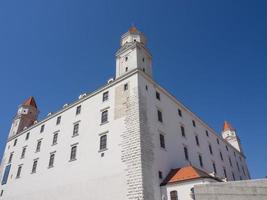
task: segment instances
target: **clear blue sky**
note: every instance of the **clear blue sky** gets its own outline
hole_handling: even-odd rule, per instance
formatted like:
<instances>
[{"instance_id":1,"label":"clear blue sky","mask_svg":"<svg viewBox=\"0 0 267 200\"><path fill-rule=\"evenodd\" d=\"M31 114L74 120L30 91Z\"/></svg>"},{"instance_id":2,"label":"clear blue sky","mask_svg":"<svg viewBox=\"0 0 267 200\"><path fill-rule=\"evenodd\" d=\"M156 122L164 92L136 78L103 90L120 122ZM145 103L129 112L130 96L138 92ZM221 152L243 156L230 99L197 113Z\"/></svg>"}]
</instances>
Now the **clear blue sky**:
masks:
<instances>
[{"instance_id":1,"label":"clear blue sky","mask_svg":"<svg viewBox=\"0 0 267 200\"><path fill-rule=\"evenodd\" d=\"M221 130L224 120L229 120L238 131L246 154L252 177L257 179L267 175L267 0L261 0L254 1L248 0L225 0L221 1L207 0L179 0L169 1L155 0L151 1L145 0L125 1L117 0L22 0L2 0L0 4L0 89L1 93L0 104L0 154L2 155L5 143L10 126L18 105L31 95L35 96L40 110L40 118L44 117L49 112L57 111L64 104L77 98L80 93L92 91L103 85L115 72L115 62L114 55L119 46L119 38L133 23L148 36L148 44L153 56L153 67L155 80L173 94L217 131Z\"/></svg>"}]
</instances>

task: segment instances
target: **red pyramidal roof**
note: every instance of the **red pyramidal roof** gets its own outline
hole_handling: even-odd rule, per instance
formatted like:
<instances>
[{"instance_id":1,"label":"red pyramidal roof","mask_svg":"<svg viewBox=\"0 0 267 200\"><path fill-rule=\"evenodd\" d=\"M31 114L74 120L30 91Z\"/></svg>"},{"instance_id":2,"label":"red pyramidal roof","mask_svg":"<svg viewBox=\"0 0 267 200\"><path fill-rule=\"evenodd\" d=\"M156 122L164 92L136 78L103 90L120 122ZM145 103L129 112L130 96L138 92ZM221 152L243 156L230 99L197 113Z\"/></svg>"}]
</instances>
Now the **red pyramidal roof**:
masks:
<instances>
[{"instance_id":1,"label":"red pyramidal roof","mask_svg":"<svg viewBox=\"0 0 267 200\"><path fill-rule=\"evenodd\" d=\"M226 121L224 122L223 131L228 131L229 130L234 131L235 130L231 125L229 122Z\"/></svg>"},{"instance_id":2,"label":"red pyramidal roof","mask_svg":"<svg viewBox=\"0 0 267 200\"><path fill-rule=\"evenodd\" d=\"M35 101L34 96L33 98L32 96L28 98L23 104L23 105L28 106L32 106L36 108L37 108L37 105Z\"/></svg>"}]
</instances>

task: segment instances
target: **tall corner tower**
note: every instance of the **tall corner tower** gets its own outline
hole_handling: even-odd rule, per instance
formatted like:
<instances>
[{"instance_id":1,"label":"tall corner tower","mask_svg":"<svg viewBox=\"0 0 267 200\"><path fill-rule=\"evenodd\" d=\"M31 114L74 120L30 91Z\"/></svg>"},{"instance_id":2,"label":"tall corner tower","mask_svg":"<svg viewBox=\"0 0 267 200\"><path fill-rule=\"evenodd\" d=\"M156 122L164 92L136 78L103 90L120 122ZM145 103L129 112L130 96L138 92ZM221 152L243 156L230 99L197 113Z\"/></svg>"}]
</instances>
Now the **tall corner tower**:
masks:
<instances>
[{"instance_id":1,"label":"tall corner tower","mask_svg":"<svg viewBox=\"0 0 267 200\"><path fill-rule=\"evenodd\" d=\"M133 26L126 33L122 35L120 43L120 48L116 53L116 78L120 77L121 76L134 69L138 68L140 69L147 74L152 77L152 57L148 50L147 51L146 45L147 43L146 38L143 33L138 30L137 29L137 28Z\"/></svg>"},{"instance_id":2,"label":"tall corner tower","mask_svg":"<svg viewBox=\"0 0 267 200\"><path fill-rule=\"evenodd\" d=\"M38 110L37 105L33 97L30 97L21 105L19 107L16 115L12 123L12 125L9 134L9 138L19 133L25 129L23 128L29 127L34 124L34 121L36 121L38 116L39 111Z\"/></svg>"},{"instance_id":3,"label":"tall corner tower","mask_svg":"<svg viewBox=\"0 0 267 200\"><path fill-rule=\"evenodd\" d=\"M222 132L222 137L229 143L234 147L240 152L243 153L243 152L240 140L237 134L235 129L233 128L229 122L225 121L224 124Z\"/></svg>"}]
</instances>

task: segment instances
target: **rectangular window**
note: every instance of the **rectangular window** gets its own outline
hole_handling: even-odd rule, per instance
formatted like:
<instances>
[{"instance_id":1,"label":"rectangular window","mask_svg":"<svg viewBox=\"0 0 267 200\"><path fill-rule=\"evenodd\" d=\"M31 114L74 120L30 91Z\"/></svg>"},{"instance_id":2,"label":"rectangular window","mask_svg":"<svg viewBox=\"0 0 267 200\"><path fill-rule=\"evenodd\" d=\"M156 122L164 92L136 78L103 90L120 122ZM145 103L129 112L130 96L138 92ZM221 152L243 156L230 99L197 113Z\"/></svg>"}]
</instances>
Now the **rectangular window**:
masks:
<instances>
[{"instance_id":1,"label":"rectangular window","mask_svg":"<svg viewBox=\"0 0 267 200\"><path fill-rule=\"evenodd\" d=\"M158 173L159 178L162 179L163 177L162 172L160 170Z\"/></svg>"},{"instance_id":2,"label":"rectangular window","mask_svg":"<svg viewBox=\"0 0 267 200\"><path fill-rule=\"evenodd\" d=\"M213 152L211 144L209 144L209 151L212 156Z\"/></svg>"},{"instance_id":3,"label":"rectangular window","mask_svg":"<svg viewBox=\"0 0 267 200\"><path fill-rule=\"evenodd\" d=\"M107 135L102 135L100 138L100 151L105 150L107 147Z\"/></svg>"},{"instance_id":4,"label":"rectangular window","mask_svg":"<svg viewBox=\"0 0 267 200\"><path fill-rule=\"evenodd\" d=\"M26 147L23 147L21 155L21 159L23 159L25 157L26 151Z\"/></svg>"},{"instance_id":5,"label":"rectangular window","mask_svg":"<svg viewBox=\"0 0 267 200\"><path fill-rule=\"evenodd\" d=\"M181 109L178 109L178 114L181 118L182 117L182 113Z\"/></svg>"},{"instance_id":6,"label":"rectangular window","mask_svg":"<svg viewBox=\"0 0 267 200\"><path fill-rule=\"evenodd\" d=\"M39 140L37 143L36 150L36 152L40 152L41 148L41 142L43 141Z\"/></svg>"},{"instance_id":7,"label":"rectangular window","mask_svg":"<svg viewBox=\"0 0 267 200\"><path fill-rule=\"evenodd\" d=\"M240 169L239 164L240 163L236 162L237 167L239 172L240 172Z\"/></svg>"},{"instance_id":8,"label":"rectangular window","mask_svg":"<svg viewBox=\"0 0 267 200\"><path fill-rule=\"evenodd\" d=\"M30 135L30 133L29 131L26 135L25 141L26 140L28 140Z\"/></svg>"},{"instance_id":9,"label":"rectangular window","mask_svg":"<svg viewBox=\"0 0 267 200\"><path fill-rule=\"evenodd\" d=\"M161 148L164 148L165 150L165 138L163 134L158 135L160 136L160 144Z\"/></svg>"},{"instance_id":10,"label":"rectangular window","mask_svg":"<svg viewBox=\"0 0 267 200\"><path fill-rule=\"evenodd\" d=\"M70 161L76 160L77 152L77 145L75 145L71 147L71 150Z\"/></svg>"},{"instance_id":11,"label":"rectangular window","mask_svg":"<svg viewBox=\"0 0 267 200\"><path fill-rule=\"evenodd\" d=\"M184 147L184 155L186 160L189 160L189 156L187 147Z\"/></svg>"},{"instance_id":12,"label":"rectangular window","mask_svg":"<svg viewBox=\"0 0 267 200\"><path fill-rule=\"evenodd\" d=\"M17 139L15 139L13 145L14 146L16 146L17 142Z\"/></svg>"},{"instance_id":13,"label":"rectangular window","mask_svg":"<svg viewBox=\"0 0 267 200\"><path fill-rule=\"evenodd\" d=\"M0 197L4 196L3 195L4 190L1 190Z\"/></svg>"},{"instance_id":14,"label":"rectangular window","mask_svg":"<svg viewBox=\"0 0 267 200\"><path fill-rule=\"evenodd\" d=\"M49 164L48 167L50 168L54 167L55 153L51 153L50 156L49 160Z\"/></svg>"},{"instance_id":15,"label":"rectangular window","mask_svg":"<svg viewBox=\"0 0 267 200\"><path fill-rule=\"evenodd\" d=\"M102 112L101 115L101 122L102 124L108 122L108 110L106 110Z\"/></svg>"},{"instance_id":16,"label":"rectangular window","mask_svg":"<svg viewBox=\"0 0 267 200\"><path fill-rule=\"evenodd\" d=\"M124 84L124 91L128 90L128 84Z\"/></svg>"},{"instance_id":17,"label":"rectangular window","mask_svg":"<svg viewBox=\"0 0 267 200\"><path fill-rule=\"evenodd\" d=\"M199 139L197 135L195 136L196 144L198 147L199 145Z\"/></svg>"},{"instance_id":18,"label":"rectangular window","mask_svg":"<svg viewBox=\"0 0 267 200\"><path fill-rule=\"evenodd\" d=\"M226 149L228 152L228 146L226 144Z\"/></svg>"},{"instance_id":19,"label":"rectangular window","mask_svg":"<svg viewBox=\"0 0 267 200\"><path fill-rule=\"evenodd\" d=\"M108 100L109 96L109 92L108 91L103 93L102 101L104 102Z\"/></svg>"},{"instance_id":20,"label":"rectangular window","mask_svg":"<svg viewBox=\"0 0 267 200\"><path fill-rule=\"evenodd\" d=\"M162 123L163 121L162 113L159 109L158 111L157 109L158 121Z\"/></svg>"},{"instance_id":21,"label":"rectangular window","mask_svg":"<svg viewBox=\"0 0 267 200\"><path fill-rule=\"evenodd\" d=\"M79 123L75 123L77 124L74 124L73 131L73 136L77 136L79 133Z\"/></svg>"},{"instance_id":22,"label":"rectangular window","mask_svg":"<svg viewBox=\"0 0 267 200\"><path fill-rule=\"evenodd\" d=\"M15 153L12 152L9 157L8 163L11 163L12 162L13 154Z\"/></svg>"},{"instance_id":23,"label":"rectangular window","mask_svg":"<svg viewBox=\"0 0 267 200\"><path fill-rule=\"evenodd\" d=\"M245 170L243 166L242 165L242 170L244 175L246 176Z\"/></svg>"},{"instance_id":24,"label":"rectangular window","mask_svg":"<svg viewBox=\"0 0 267 200\"><path fill-rule=\"evenodd\" d=\"M3 177L1 185L2 184L3 185L7 183L10 170L11 166L12 165L7 165L9 166L5 166L7 167L5 168Z\"/></svg>"},{"instance_id":25,"label":"rectangular window","mask_svg":"<svg viewBox=\"0 0 267 200\"><path fill-rule=\"evenodd\" d=\"M58 133L54 133L53 138L52 145L56 145L57 143L58 137Z\"/></svg>"},{"instance_id":26,"label":"rectangular window","mask_svg":"<svg viewBox=\"0 0 267 200\"><path fill-rule=\"evenodd\" d=\"M45 126L46 125L42 125L40 129L40 133L44 132Z\"/></svg>"},{"instance_id":27,"label":"rectangular window","mask_svg":"<svg viewBox=\"0 0 267 200\"><path fill-rule=\"evenodd\" d=\"M237 180L235 178L235 174L232 172L232 173L233 180Z\"/></svg>"},{"instance_id":28,"label":"rectangular window","mask_svg":"<svg viewBox=\"0 0 267 200\"><path fill-rule=\"evenodd\" d=\"M156 99L160 100L160 93L156 91Z\"/></svg>"},{"instance_id":29,"label":"rectangular window","mask_svg":"<svg viewBox=\"0 0 267 200\"><path fill-rule=\"evenodd\" d=\"M181 128L181 134L184 138L185 136L185 129L182 125L180 128Z\"/></svg>"},{"instance_id":30,"label":"rectangular window","mask_svg":"<svg viewBox=\"0 0 267 200\"><path fill-rule=\"evenodd\" d=\"M192 120L192 123L193 127L196 127L196 124L194 120Z\"/></svg>"},{"instance_id":31,"label":"rectangular window","mask_svg":"<svg viewBox=\"0 0 267 200\"><path fill-rule=\"evenodd\" d=\"M76 107L76 115L79 115L81 112L81 105L80 105Z\"/></svg>"},{"instance_id":32,"label":"rectangular window","mask_svg":"<svg viewBox=\"0 0 267 200\"><path fill-rule=\"evenodd\" d=\"M213 162L213 169L215 174L217 174L217 171L215 162Z\"/></svg>"},{"instance_id":33,"label":"rectangular window","mask_svg":"<svg viewBox=\"0 0 267 200\"><path fill-rule=\"evenodd\" d=\"M34 160L32 168L32 173L36 173L37 169L38 159L37 159L35 160Z\"/></svg>"},{"instance_id":34,"label":"rectangular window","mask_svg":"<svg viewBox=\"0 0 267 200\"><path fill-rule=\"evenodd\" d=\"M224 177L227 178L227 173L225 168L223 168L224 173Z\"/></svg>"},{"instance_id":35,"label":"rectangular window","mask_svg":"<svg viewBox=\"0 0 267 200\"><path fill-rule=\"evenodd\" d=\"M20 178L22 167L22 166L21 164L18 168L16 176L16 178Z\"/></svg>"},{"instance_id":36,"label":"rectangular window","mask_svg":"<svg viewBox=\"0 0 267 200\"><path fill-rule=\"evenodd\" d=\"M61 122L61 116L58 116L56 121L56 125L59 125Z\"/></svg>"},{"instance_id":37,"label":"rectangular window","mask_svg":"<svg viewBox=\"0 0 267 200\"><path fill-rule=\"evenodd\" d=\"M217 144L220 144L218 137L217 139Z\"/></svg>"},{"instance_id":38,"label":"rectangular window","mask_svg":"<svg viewBox=\"0 0 267 200\"><path fill-rule=\"evenodd\" d=\"M206 129L206 136L209 137L209 133Z\"/></svg>"},{"instance_id":39,"label":"rectangular window","mask_svg":"<svg viewBox=\"0 0 267 200\"><path fill-rule=\"evenodd\" d=\"M232 167L232 161L230 157L229 158L229 162L231 167Z\"/></svg>"},{"instance_id":40,"label":"rectangular window","mask_svg":"<svg viewBox=\"0 0 267 200\"><path fill-rule=\"evenodd\" d=\"M224 160L223 157L222 152L220 152L220 157L222 161Z\"/></svg>"},{"instance_id":41,"label":"rectangular window","mask_svg":"<svg viewBox=\"0 0 267 200\"><path fill-rule=\"evenodd\" d=\"M203 162L202 157L199 153L199 163L202 168L203 166Z\"/></svg>"},{"instance_id":42,"label":"rectangular window","mask_svg":"<svg viewBox=\"0 0 267 200\"><path fill-rule=\"evenodd\" d=\"M170 194L170 200L178 200L178 196L177 191L171 191Z\"/></svg>"}]
</instances>

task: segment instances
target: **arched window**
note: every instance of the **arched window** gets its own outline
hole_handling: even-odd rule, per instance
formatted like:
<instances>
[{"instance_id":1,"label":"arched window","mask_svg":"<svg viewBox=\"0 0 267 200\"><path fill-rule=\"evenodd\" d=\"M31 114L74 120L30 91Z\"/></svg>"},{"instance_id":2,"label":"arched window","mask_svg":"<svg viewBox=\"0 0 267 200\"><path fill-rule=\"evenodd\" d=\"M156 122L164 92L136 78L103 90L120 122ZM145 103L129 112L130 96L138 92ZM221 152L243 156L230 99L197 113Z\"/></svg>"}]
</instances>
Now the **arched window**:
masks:
<instances>
[{"instance_id":1,"label":"arched window","mask_svg":"<svg viewBox=\"0 0 267 200\"><path fill-rule=\"evenodd\" d=\"M178 200L178 196L177 191L172 191L171 190L170 195L171 200Z\"/></svg>"},{"instance_id":2,"label":"arched window","mask_svg":"<svg viewBox=\"0 0 267 200\"><path fill-rule=\"evenodd\" d=\"M100 138L100 150L102 150L106 149L107 145L107 135L102 135Z\"/></svg>"}]
</instances>

